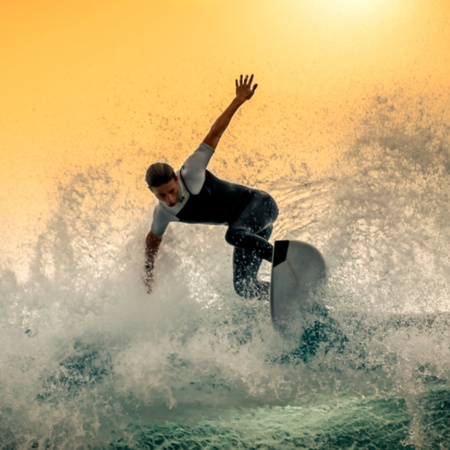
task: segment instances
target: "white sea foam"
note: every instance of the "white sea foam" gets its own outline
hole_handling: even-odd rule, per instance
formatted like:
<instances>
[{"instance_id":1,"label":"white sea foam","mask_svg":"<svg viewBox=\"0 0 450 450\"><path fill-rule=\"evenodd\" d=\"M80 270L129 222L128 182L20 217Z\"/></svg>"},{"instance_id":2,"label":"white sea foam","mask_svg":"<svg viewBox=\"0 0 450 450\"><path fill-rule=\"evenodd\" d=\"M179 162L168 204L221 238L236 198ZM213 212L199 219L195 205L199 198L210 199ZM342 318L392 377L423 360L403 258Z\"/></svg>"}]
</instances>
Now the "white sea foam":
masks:
<instances>
[{"instance_id":1,"label":"white sea foam","mask_svg":"<svg viewBox=\"0 0 450 450\"><path fill-rule=\"evenodd\" d=\"M82 448L87 445L99 448L146 439L155 446L183 441L166 420L179 424L197 445L208 436L210 447L233 448L233 442L253 442L259 432L266 444L290 449L294 439L338 446L339 439L325 438L328 432L337 436L343 426L349 436L358 428L357 417L382 441L387 437L372 431L381 426L375 415L383 415L405 440L421 446L429 438L442 443L449 429L441 430L425 412L438 406L431 394L437 386L446 392L450 368L447 355L450 342L449 302L450 232L448 210L450 187L449 125L436 113L427 113L424 104L398 95L376 98L335 169L321 177L302 169L290 180L273 180L266 184L279 203L281 213L273 237L305 240L320 248L328 264L328 282L318 300L330 311L318 329L312 317L311 326L320 344L316 350L282 338L271 326L268 304L242 300L232 291L231 248L224 242L224 227L173 225L165 237L159 257L153 294L148 295L142 283L143 243L148 225L145 209L120 190L120 165L97 167L76 175L60 187L59 207L34 245L26 277L15 272L14 265L4 261L1 282L0 355L1 445L22 448ZM268 277L269 267L263 264L262 275ZM223 436L222 444L213 440L213 435ZM261 430L260 423L266 421L271 424ZM338 419L344 410L348 420Z\"/></svg>"}]
</instances>

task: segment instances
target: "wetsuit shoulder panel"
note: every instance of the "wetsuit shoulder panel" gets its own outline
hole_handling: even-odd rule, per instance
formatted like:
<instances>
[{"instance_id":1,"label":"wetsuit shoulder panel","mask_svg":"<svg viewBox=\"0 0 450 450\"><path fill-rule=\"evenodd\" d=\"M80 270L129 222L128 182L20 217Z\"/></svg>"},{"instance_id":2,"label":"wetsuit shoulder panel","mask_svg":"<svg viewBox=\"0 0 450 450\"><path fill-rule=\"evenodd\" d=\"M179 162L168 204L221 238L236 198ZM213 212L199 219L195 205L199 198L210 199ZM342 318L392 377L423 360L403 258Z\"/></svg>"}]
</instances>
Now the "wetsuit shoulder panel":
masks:
<instances>
[{"instance_id":1,"label":"wetsuit shoulder panel","mask_svg":"<svg viewBox=\"0 0 450 450\"><path fill-rule=\"evenodd\" d=\"M158 203L153 212L153 219L151 227L151 231L158 236L162 236L166 230L169 223L175 221L179 221L178 217L171 213L166 209L162 207L160 203Z\"/></svg>"},{"instance_id":2,"label":"wetsuit shoulder panel","mask_svg":"<svg viewBox=\"0 0 450 450\"><path fill-rule=\"evenodd\" d=\"M206 144L202 143L187 160L186 160L181 169L182 178L186 187L191 194L195 195L199 194L203 186L205 179L205 171L211 158L214 153L214 149Z\"/></svg>"}]
</instances>

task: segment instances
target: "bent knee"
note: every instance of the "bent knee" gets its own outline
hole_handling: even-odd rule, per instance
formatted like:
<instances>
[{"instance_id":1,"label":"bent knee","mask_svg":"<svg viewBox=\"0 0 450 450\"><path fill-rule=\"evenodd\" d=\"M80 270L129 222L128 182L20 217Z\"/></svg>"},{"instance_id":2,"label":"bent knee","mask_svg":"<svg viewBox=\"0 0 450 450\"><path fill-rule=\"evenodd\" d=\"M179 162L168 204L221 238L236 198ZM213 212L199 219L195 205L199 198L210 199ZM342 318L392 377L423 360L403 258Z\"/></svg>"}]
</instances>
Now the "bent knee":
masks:
<instances>
[{"instance_id":1,"label":"bent knee","mask_svg":"<svg viewBox=\"0 0 450 450\"><path fill-rule=\"evenodd\" d=\"M237 228L229 227L225 234L225 239L227 243L235 247L239 240L239 231Z\"/></svg>"}]
</instances>

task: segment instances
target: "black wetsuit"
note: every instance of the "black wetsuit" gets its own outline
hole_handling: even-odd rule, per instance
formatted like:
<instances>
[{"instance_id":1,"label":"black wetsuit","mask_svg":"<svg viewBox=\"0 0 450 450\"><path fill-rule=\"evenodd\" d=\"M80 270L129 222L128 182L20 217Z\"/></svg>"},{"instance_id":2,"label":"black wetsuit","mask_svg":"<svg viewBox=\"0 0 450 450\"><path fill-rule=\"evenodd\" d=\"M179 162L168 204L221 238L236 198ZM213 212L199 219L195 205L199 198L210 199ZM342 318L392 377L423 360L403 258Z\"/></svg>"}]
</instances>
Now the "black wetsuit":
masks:
<instances>
[{"instance_id":1,"label":"black wetsuit","mask_svg":"<svg viewBox=\"0 0 450 450\"><path fill-rule=\"evenodd\" d=\"M271 262L273 247L268 241L272 231L272 226L278 215L278 208L275 201L268 193L222 180L215 176L205 168L195 170L202 170L202 180L190 184L199 192L191 192L185 172L186 163L180 171L180 205L171 214L173 219L166 215L166 221L178 221L186 223L200 223L229 225L224 238L228 243L234 246L233 263L233 281L236 292L243 297L253 297L266 298L268 294L269 283L257 281L257 274L263 258ZM204 144L197 150L201 149L205 152L212 149ZM192 155L190 162L187 166L192 169ZM198 186L201 182L201 187L198 191ZM210 161L207 157L206 164Z\"/></svg>"}]
</instances>

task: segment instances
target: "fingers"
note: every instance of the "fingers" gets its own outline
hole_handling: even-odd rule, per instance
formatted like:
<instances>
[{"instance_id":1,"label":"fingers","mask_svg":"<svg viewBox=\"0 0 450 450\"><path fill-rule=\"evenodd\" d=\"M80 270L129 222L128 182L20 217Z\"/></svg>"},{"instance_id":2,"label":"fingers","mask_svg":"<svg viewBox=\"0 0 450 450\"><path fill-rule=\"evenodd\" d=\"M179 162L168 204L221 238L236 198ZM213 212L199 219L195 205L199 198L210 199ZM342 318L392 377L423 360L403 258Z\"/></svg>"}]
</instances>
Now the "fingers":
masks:
<instances>
[{"instance_id":1,"label":"fingers","mask_svg":"<svg viewBox=\"0 0 450 450\"><path fill-rule=\"evenodd\" d=\"M237 79L235 81L236 89L238 86L247 85L251 85L253 81L254 76L252 73L249 78L249 75L245 75L245 77L241 74L239 78L239 83Z\"/></svg>"},{"instance_id":2,"label":"fingers","mask_svg":"<svg viewBox=\"0 0 450 450\"><path fill-rule=\"evenodd\" d=\"M249 100L253 95L258 85L256 84L252 85L254 76L253 74L249 75L245 75L245 78L241 73L240 78L235 80L236 90L236 95L240 98L244 100Z\"/></svg>"}]
</instances>

